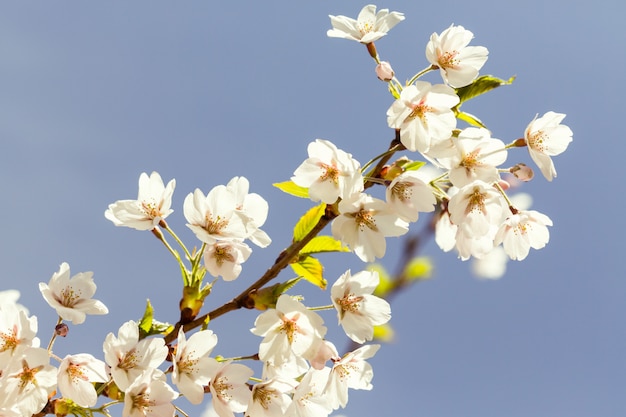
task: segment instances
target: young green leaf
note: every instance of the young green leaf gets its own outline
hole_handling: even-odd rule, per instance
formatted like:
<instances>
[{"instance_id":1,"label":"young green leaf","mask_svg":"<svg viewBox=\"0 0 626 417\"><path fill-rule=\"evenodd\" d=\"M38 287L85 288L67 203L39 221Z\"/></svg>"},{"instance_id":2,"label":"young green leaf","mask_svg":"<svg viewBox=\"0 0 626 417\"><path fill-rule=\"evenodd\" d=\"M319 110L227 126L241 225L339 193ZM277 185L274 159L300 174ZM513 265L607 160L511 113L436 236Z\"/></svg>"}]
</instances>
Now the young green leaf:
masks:
<instances>
[{"instance_id":1,"label":"young green leaf","mask_svg":"<svg viewBox=\"0 0 626 417\"><path fill-rule=\"evenodd\" d=\"M301 249L300 254L310 254L324 252L348 252L351 250L348 248L339 241L330 236L317 236L312 239Z\"/></svg>"},{"instance_id":2,"label":"young green leaf","mask_svg":"<svg viewBox=\"0 0 626 417\"><path fill-rule=\"evenodd\" d=\"M325 290L328 282L323 277L323 267L320 261L315 258L309 256L305 256L296 262L291 264L290 265L296 274L301 277L322 289Z\"/></svg>"},{"instance_id":3,"label":"young green leaf","mask_svg":"<svg viewBox=\"0 0 626 417\"><path fill-rule=\"evenodd\" d=\"M291 181L284 181L286 182L275 183L272 185L284 192L291 195L302 198L309 198L308 192L308 188L301 187L297 185Z\"/></svg>"},{"instance_id":4,"label":"young green leaf","mask_svg":"<svg viewBox=\"0 0 626 417\"><path fill-rule=\"evenodd\" d=\"M456 117L460 120L464 121L473 126L479 127L486 128L482 121L475 116L471 114L466 112L458 111L456 115Z\"/></svg>"},{"instance_id":5,"label":"young green leaf","mask_svg":"<svg viewBox=\"0 0 626 417\"><path fill-rule=\"evenodd\" d=\"M510 77L507 81L490 75L484 75L477 78L469 85L456 89L456 92L460 99L460 103L456 107L460 107L462 103L485 93L503 85L509 85L515 80L515 76Z\"/></svg>"},{"instance_id":6,"label":"young green leaf","mask_svg":"<svg viewBox=\"0 0 626 417\"><path fill-rule=\"evenodd\" d=\"M297 223L294 228L293 237L293 241L297 242L301 240L312 230L319 220L325 213L326 204L323 203L310 209L301 217Z\"/></svg>"}]
</instances>

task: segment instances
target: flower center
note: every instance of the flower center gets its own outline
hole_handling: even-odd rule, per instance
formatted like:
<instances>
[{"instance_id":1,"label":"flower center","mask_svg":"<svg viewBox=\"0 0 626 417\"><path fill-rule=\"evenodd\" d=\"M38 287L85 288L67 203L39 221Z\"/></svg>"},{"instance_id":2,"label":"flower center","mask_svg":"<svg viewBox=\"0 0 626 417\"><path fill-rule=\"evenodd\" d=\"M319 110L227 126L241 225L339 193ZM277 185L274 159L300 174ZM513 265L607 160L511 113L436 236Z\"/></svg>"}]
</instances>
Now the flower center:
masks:
<instances>
[{"instance_id":1,"label":"flower center","mask_svg":"<svg viewBox=\"0 0 626 417\"><path fill-rule=\"evenodd\" d=\"M226 262L235 263L235 258L232 253L230 246L217 246L213 254L213 257L218 266L222 266Z\"/></svg>"},{"instance_id":2,"label":"flower center","mask_svg":"<svg viewBox=\"0 0 626 417\"><path fill-rule=\"evenodd\" d=\"M412 109L411 113L407 117L406 121L410 121L418 117L424 123L426 123L426 113L433 111L433 108L425 104L425 98L423 98L416 104L407 104Z\"/></svg>"},{"instance_id":3,"label":"flower center","mask_svg":"<svg viewBox=\"0 0 626 417\"><path fill-rule=\"evenodd\" d=\"M211 383L218 397L223 401L228 402L231 398L230 392L233 388L231 384L228 383L228 377L224 376L221 376Z\"/></svg>"},{"instance_id":4,"label":"flower center","mask_svg":"<svg viewBox=\"0 0 626 417\"><path fill-rule=\"evenodd\" d=\"M362 296L356 296L352 293L348 293L342 298L338 298L334 301L341 307L341 314L342 318L346 311L347 312L358 314L363 298Z\"/></svg>"},{"instance_id":5,"label":"flower center","mask_svg":"<svg viewBox=\"0 0 626 417\"><path fill-rule=\"evenodd\" d=\"M280 327L278 331L286 333L289 343L293 344L297 334L300 330L297 322L300 314L296 313L293 318L289 318L285 316L281 317L283 323Z\"/></svg>"},{"instance_id":6,"label":"flower center","mask_svg":"<svg viewBox=\"0 0 626 417\"><path fill-rule=\"evenodd\" d=\"M362 36L372 31L374 26L374 22L370 19L367 20L361 21L360 20L357 24L358 29Z\"/></svg>"},{"instance_id":7,"label":"flower center","mask_svg":"<svg viewBox=\"0 0 626 417\"><path fill-rule=\"evenodd\" d=\"M228 223L229 223L228 219L224 219L219 216L214 220L211 214L209 212L205 217L205 224L204 228L210 235L217 234L217 235L221 234L222 230L227 227Z\"/></svg>"},{"instance_id":8,"label":"flower center","mask_svg":"<svg viewBox=\"0 0 626 417\"><path fill-rule=\"evenodd\" d=\"M455 50L453 51L445 52L439 55L438 59L438 63L440 67L445 69L450 68L454 68L460 64L460 61L455 57L460 53Z\"/></svg>"},{"instance_id":9,"label":"flower center","mask_svg":"<svg viewBox=\"0 0 626 417\"><path fill-rule=\"evenodd\" d=\"M14 351L17 346L18 346L20 342L17 337L17 332L18 330L15 324L12 329L7 332L0 332L0 353L4 352L9 350Z\"/></svg>"},{"instance_id":10,"label":"flower center","mask_svg":"<svg viewBox=\"0 0 626 417\"><path fill-rule=\"evenodd\" d=\"M134 348L127 352L126 352L122 358L120 358L117 367L126 371L127 371L136 367L139 360L136 350Z\"/></svg>"},{"instance_id":11,"label":"flower center","mask_svg":"<svg viewBox=\"0 0 626 417\"><path fill-rule=\"evenodd\" d=\"M542 131L544 130L539 130L528 135L528 145L535 150L539 152L544 153L548 148L546 140L549 137Z\"/></svg>"},{"instance_id":12,"label":"flower center","mask_svg":"<svg viewBox=\"0 0 626 417\"><path fill-rule=\"evenodd\" d=\"M76 293L72 287L68 286L60 292L60 299L56 300L65 307L72 308L81 297L79 293Z\"/></svg>"},{"instance_id":13,"label":"flower center","mask_svg":"<svg viewBox=\"0 0 626 417\"><path fill-rule=\"evenodd\" d=\"M275 390L267 389L263 387L261 388L256 388L253 393L253 401L260 403L264 410L268 410L271 403L274 398L279 398Z\"/></svg>"},{"instance_id":14,"label":"flower center","mask_svg":"<svg viewBox=\"0 0 626 417\"><path fill-rule=\"evenodd\" d=\"M154 219L161 216L161 212L160 212L159 208L154 201L142 201L141 204L141 208L142 210L149 218Z\"/></svg>"},{"instance_id":15,"label":"flower center","mask_svg":"<svg viewBox=\"0 0 626 417\"><path fill-rule=\"evenodd\" d=\"M320 181L328 181L328 180L332 181L335 185L337 185L339 177L339 171L337 167L335 166L322 163L320 163L320 167L323 169L323 173L320 176Z\"/></svg>"},{"instance_id":16,"label":"flower center","mask_svg":"<svg viewBox=\"0 0 626 417\"><path fill-rule=\"evenodd\" d=\"M374 212L363 209L356 213L349 213L348 215L354 217L356 224L362 232L366 227L373 231L377 232L378 230L374 216Z\"/></svg>"},{"instance_id":17,"label":"flower center","mask_svg":"<svg viewBox=\"0 0 626 417\"><path fill-rule=\"evenodd\" d=\"M399 181L392 187L391 194L402 202L410 201L413 193L413 189L412 188L413 184L409 182L401 182Z\"/></svg>"},{"instance_id":18,"label":"flower center","mask_svg":"<svg viewBox=\"0 0 626 417\"><path fill-rule=\"evenodd\" d=\"M478 213L486 214L485 199L485 194L481 193L479 188L474 188L473 193L467 196L468 201L469 200L468 204L466 208L466 214L480 212Z\"/></svg>"}]
</instances>

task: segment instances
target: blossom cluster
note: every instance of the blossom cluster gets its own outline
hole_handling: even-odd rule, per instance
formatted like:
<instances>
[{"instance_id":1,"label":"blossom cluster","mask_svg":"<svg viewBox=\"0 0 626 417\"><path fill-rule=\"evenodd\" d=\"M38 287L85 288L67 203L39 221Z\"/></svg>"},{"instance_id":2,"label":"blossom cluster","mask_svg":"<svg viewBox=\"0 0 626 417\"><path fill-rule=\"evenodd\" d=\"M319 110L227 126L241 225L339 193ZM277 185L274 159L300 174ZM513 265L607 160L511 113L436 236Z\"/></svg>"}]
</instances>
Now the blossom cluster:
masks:
<instances>
[{"instance_id":1,"label":"blossom cluster","mask_svg":"<svg viewBox=\"0 0 626 417\"><path fill-rule=\"evenodd\" d=\"M388 127L394 131L394 139L384 152L363 164L329 140L317 139L307 145L308 156L293 172L290 180L276 185L284 191L319 203L297 222L292 241L266 273L235 298L212 312L201 314L206 296L213 295L216 281L234 281L253 252L247 241L263 249L273 242L263 228L270 206L261 195L250 192L250 183L246 177L234 177L226 184L213 187L207 194L197 188L183 199L185 223L200 243L200 250L189 250L168 224L176 180L165 183L158 172L140 174L137 199L119 200L109 205L103 215L115 225L153 233L180 265L183 287L179 320L174 324L158 322L148 308L141 321L128 321L103 338L101 359L85 352L58 358L52 350L56 337L68 335L69 325L84 324L87 315L108 313L107 306L94 298L96 287L90 271L70 276L69 264L63 263L48 283L38 285L43 297L59 316L54 335L45 349L39 344L37 318L17 303L16 292L0 293L0 416L24 416L40 413L85 415L108 414L111 407L121 405L123 417L155 416L172 417L181 410L174 402L181 396L197 406L210 397L210 408L221 417L231 417L238 412L250 417L278 416L299 417L325 416L347 405L349 389L372 390L373 369L368 361L378 350L376 331L389 322L392 312L381 288L381 276L375 270L347 271L336 279L329 291L331 305L307 306L303 298L288 293L302 279L326 289L322 265L313 255L325 252L352 252L366 264L386 255L386 238L403 235L428 212L437 243L443 251L456 250L460 259L480 259L486 275L502 275L502 256L519 261L548 244L550 218L507 195L513 181L527 182L533 178L533 169L522 163L505 165L511 150L524 147L548 182L557 176L552 157L565 151L572 139L572 132L562 121L566 115L550 111L531 120L520 136L507 144L493 135L479 119L459 109L462 103L508 82L479 74L489 55L483 46L469 46L474 34L455 24L431 36L424 50L428 66L403 84L398 82L390 62L381 61L374 43L405 18L403 14L366 5L356 19L330 15L332 29L326 34L362 43L376 63L376 76L387 84L393 99L385 114ZM261 311L248 330L260 338L256 353L248 357L213 355L219 336L209 329L211 321L232 310L244 307ZM354 347L342 356L328 336L321 310L335 312L339 324ZM268 285L288 265L296 272L296 278ZM433 84L421 78L431 71L438 71L442 83ZM329 223L331 236L318 235ZM206 284L206 272L216 279ZM104 396L111 401L97 405Z\"/></svg>"}]
</instances>

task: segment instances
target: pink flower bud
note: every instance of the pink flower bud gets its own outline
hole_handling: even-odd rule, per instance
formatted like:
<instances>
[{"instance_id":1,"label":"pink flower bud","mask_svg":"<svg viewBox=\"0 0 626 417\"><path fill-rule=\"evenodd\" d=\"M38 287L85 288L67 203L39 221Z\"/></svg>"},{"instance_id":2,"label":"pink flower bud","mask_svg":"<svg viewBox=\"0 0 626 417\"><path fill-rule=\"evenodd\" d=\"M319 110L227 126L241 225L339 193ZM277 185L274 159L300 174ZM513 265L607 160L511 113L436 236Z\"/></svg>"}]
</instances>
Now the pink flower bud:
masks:
<instances>
[{"instance_id":1,"label":"pink flower bud","mask_svg":"<svg viewBox=\"0 0 626 417\"><path fill-rule=\"evenodd\" d=\"M389 62L383 61L377 65L375 70L378 78L383 81L388 82L392 80L395 74Z\"/></svg>"},{"instance_id":2,"label":"pink flower bud","mask_svg":"<svg viewBox=\"0 0 626 417\"><path fill-rule=\"evenodd\" d=\"M69 328L67 324L65 323L61 323L55 326L55 332L58 336L65 337L66 337L69 331Z\"/></svg>"},{"instance_id":3,"label":"pink flower bud","mask_svg":"<svg viewBox=\"0 0 626 417\"><path fill-rule=\"evenodd\" d=\"M510 171L515 177L522 181L527 182L533 178L534 174L533 169L522 163L518 163L518 164L511 168Z\"/></svg>"}]
</instances>

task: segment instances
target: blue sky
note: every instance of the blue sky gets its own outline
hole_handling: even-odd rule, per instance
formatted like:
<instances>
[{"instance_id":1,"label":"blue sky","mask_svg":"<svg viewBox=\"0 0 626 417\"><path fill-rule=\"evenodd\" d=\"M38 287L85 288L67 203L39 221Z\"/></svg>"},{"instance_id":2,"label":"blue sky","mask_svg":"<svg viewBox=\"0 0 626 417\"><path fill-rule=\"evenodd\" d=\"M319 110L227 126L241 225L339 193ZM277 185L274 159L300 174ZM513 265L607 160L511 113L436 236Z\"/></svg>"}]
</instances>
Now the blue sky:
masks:
<instances>
[{"instance_id":1,"label":"blue sky","mask_svg":"<svg viewBox=\"0 0 626 417\"><path fill-rule=\"evenodd\" d=\"M183 2L64 2L22 1L0 5L0 168L3 228L0 289L19 288L23 302L39 317L40 337L46 342L55 320L36 287L67 261L75 272L94 271L99 297L113 311L106 317L91 317L55 345L60 356L85 350L99 356L105 335L127 320L140 317L146 297L152 300L162 321L176 320L180 280L175 262L150 234L115 227L102 216L107 206L115 200L135 197L139 173L157 170L165 180L177 178L171 226L192 246L195 239L183 224L182 201L196 186L206 192L240 174L250 179L251 189L268 199L271 213L264 228L274 241L268 249L255 249L238 282L219 284L209 302L214 305L227 300L263 272L289 242L292 225L311 203L284 195L270 184L288 179L306 155L306 144L317 138L329 139L364 163L394 137L384 115L392 100L383 84L374 77L374 63L358 43L326 37L330 14L356 16L364 2ZM384 346L374 359L374 391L351 393L346 415L407 415L424 417L625 416L626 350L625 314L626 286L623 270L623 156L626 150L621 133L625 32L618 2L538 2L509 3L486 1L388 2L377 6L403 12L407 18L376 44L382 58L391 62L401 80L427 66L423 50L430 35L458 23L475 32L473 44L487 46L491 56L481 72L506 78L517 75L515 83L464 105L466 110L481 117L495 136L507 142L520 136L534 114L552 110L568 114L564 122L575 132L568 151L554 159L559 176L551 184L539 176L523 188L534 196L534 207L553 219L550 244L521 262L510 262L507 275L498 281L479 281L470 275L468 264L428 243L422 252L435 262L435 277L398 296L392 307L396 342ZM249 333L257 313L241 310L213 323L220 340L215 352L227 356L253 353L259 340ZM330 283L348 268L357 271L364 267L355 255L332 255L322 258ZM328 303L327 296L304 284L300 290L310 300ZM392 269L402 240L391 243L384 264ZM523 149L509 155L509 162L530 161ZM331 332L340 350L345 343L339 331ZM324 315L328 328L334 328L334 314ZM426 80L440 82L435 73Z\"/></svg>"}]
</instances>

